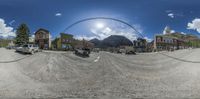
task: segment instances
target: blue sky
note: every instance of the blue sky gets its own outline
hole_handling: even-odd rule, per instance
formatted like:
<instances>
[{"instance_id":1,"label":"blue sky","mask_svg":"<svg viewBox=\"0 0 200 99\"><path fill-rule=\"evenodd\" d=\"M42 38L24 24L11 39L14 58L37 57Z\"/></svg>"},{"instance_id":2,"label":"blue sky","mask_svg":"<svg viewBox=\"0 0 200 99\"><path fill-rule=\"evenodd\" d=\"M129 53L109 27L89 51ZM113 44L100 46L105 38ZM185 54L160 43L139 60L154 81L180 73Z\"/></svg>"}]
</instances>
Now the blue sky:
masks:
<instances>
[{"instance_id":1,"label":"blue sky","mask_svg":"<svg viewBox=\"0 0 200 99\"><path fill-rule=\"evenodd\" d=\"M199 9L200 1L198 0L0 0L0 32L5 32L4 35L14 32L18 25L22 23L26 23L29 27L33 34L37 29L42 28L48 29L52 34L53 38L57 36L60 32L64 32L72 34L79 38L83 37L88 38L98 37L101 39L111 34L119 34L127 36L132 40L135 32L125 25L121 23L105 20L95 20L82 23L78 24L72 28L66 31L63 30L71 24L77 21L85 18L96 17L107 17L119 19L125 21L130 24L136 27L139 31L143 33L146 38L152 39L154 35L162 32L166 25L171 27L173 31L174 30L179 32L190 33L197 35L199 35L200 29L200 13Z\"/></svg>"}]
</instances>

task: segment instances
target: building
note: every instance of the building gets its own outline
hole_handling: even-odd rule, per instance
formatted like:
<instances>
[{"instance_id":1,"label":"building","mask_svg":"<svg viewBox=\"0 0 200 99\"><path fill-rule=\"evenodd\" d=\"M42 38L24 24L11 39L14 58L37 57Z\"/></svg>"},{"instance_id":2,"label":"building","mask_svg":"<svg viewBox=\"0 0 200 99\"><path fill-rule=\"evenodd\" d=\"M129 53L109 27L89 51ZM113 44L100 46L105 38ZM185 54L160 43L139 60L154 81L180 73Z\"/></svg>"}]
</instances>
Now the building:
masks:
<instances>
[{"instance_id":1,"label":"building","mask_svg":"<svg viewBox=\"0 0 200 99\"><path fill-rule=\"evenodd\" d=\"M52 43L53 43L52 46L54 49L61 50L69 50L73 49L74 44L75 40L74 41L73 35L70 34L60 33L60 37L55 39Z\"/></svg>"},{"instance_id":2,"label":"building","mask_svg":"<svg viewBox=\"0 0 200 99\"><path fill-rule=\"evenodd\" d=\"M0 47L6 47L10 45L12 45L10 46L14 45L13 40L5 39L0 39Z\"/></svg>"},{"instance_id":3,"label":"building","mask_svg":"<svg viewBox=\"0 0 200 99\"><path fill-rule=\"evenodd\" d=\"M165 50L176 49L177 45L177 39L170 37L169 37L165 35L156 35L154 41L154 49L156 49L158 51Z\"/></svg>"},{"instance_id":4,"label":"building","mask_svg":"<svg viewBox=\"0 0 200 99\"><path fill-rule=\"evenodd\" d=\"M35 44L37 44L38 45L40 49L49 49L51 46L51 37L50 39L51 35L50 37L50 32L47 30L40 28L42 29L37 30L35 33Z\"/></svg>"},{"instance_id":5,"label":"building","mask_svg":"<svg viewBox=\"0 0 200 99\"><path fill-rule=\"evenodd\" d=\"M159 51L166 50L170 51L171 50L175 50L187 48L189 47L188 44L188 39L186 39L187 36L181 33L177 32L176 33L173 29L172 31L169 26L166 26L164 29L162 34L156 35L155 34L153 45L153 51Z\"/></svg>"},{"instance_id":6,"label":"building","mask_svg":"<svg viewBox=\"0 0 200 99\"><path fill-rule=\"evenodd\" d=\"M147 46L146 51L149 52L153 52L154 50L154 40L152 41L147 43Z\"/></svg>"},{"instance_id":7,"label":"building","mask_svg":"<svg viewBox=\"0 0 200 99\"><path fill-rule=\"evenodd\" d=\"M8 44L8 46L15 46L14 42L13 41L12 39Z\"/></svg>"},{"instance_id":8,"label":"building","mask_svg":"<svg viewBox=\"0 0 200 99\"><path fill-rule=\"evenodd\" d=\"M60 48L65 50L70 49L72 49L74 40L73 37L74 36L70 34L66 34L62 33L60 35L60 41L61 45Z\"/></svg>"},{"instance_id":9,"label":"building","mask_svg":"<svg viewBox=\"0 0 200 99\"><path fill-rule=\"evenodd\" d=\"M172 50L176 50L181 49L188 48L187 43L187 41L181 39L175 38L177 37L172 37L168 35L156 35L154 39L154 50L160 51L164 50L168 50L168 51Z\"/></svg>"},{"instance_id":10,"label":"building","mask_svg":"<svg viewBox=\"0 0 200 99\"><path fill-rule=\"evenodd\" d=\"M147 43L146 39L141 38L137 38L139 39L133 41L133 45L136 52L146 52L147 44Z\"/></svg>"},{"instance_id":11,"label":"building","mask_svg":"<svg viewBox=\"0 0 200 99\"><path fill-rule=\"evenodd\" d=\"M94 44L88 41L83 39L84 40L75 40L75 44L74 48L78 49L85 48L92 50L94 48Z\"/></svg>"}]
</instances>

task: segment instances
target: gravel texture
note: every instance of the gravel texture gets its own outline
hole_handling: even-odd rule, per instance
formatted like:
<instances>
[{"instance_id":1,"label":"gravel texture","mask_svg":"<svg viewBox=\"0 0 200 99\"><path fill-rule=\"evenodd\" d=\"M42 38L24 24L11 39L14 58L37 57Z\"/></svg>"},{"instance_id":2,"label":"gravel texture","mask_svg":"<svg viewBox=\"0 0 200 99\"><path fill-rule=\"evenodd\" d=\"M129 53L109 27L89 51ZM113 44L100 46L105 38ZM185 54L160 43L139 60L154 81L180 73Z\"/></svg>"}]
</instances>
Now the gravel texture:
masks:
<instances>
[{"instance_id":1,"label":"gravel texture","mask_svg":"<svg viewBox=\"0 0 200 99\"><path fill-rule=\"evenodd\" d=\"M26 55L17 53L13 50L7 50L0 47L0 98L76 98L83 98L88 99L92 98L105 99L114 99L118 98L122 99L131 98L196 98L200 97L200 53L200 49L188 49L171 52L145 53L134 55L113 54L108 52L92 53L89 58L82 58L73 54L73 52L61 52L45 51L31 55Z\"/></svg>"}]
</instances>

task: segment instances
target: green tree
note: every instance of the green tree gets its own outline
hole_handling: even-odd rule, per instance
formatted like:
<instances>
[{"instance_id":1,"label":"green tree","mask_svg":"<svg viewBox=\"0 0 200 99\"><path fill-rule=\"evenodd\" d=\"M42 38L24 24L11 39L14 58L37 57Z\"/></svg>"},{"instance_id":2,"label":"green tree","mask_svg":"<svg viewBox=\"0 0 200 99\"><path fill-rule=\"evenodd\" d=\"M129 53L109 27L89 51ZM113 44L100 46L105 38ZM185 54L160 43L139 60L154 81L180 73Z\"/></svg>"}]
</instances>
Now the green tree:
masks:
<instances>
[{"instance_id":1,"label":"green tree","mask_svg":"<svg viewBox=\"0 0 200 99\"><path fill-rule=\"evenodd\" d=\"M30 31L27 25L26 24L22 24L17 28L16 35L16 42L15 43L19 45L27 44L29 41Z\"/></svg>"},{"instance_id":2,"label":"green tree","mask_svg":"<svg viewBox=\"0 0 200 99\"><path fill-rule=\"evenodd\" d=\"M59 38L55 38L52 42L52 47L58 49L59 44L58 46L58 44Z\"/></svg>"}]
</instances>

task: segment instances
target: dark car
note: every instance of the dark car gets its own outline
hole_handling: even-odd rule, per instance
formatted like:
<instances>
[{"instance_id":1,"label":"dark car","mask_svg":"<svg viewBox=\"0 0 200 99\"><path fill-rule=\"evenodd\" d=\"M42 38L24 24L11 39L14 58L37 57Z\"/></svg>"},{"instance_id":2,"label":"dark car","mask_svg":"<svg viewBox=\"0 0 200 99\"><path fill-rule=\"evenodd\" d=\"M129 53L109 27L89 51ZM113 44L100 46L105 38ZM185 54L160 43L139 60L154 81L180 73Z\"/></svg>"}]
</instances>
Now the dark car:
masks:
<instances>
[{"instance_id":1,"label":"dark car","mask_svg":"<svg viewBox=\"0 0 200 99\"><path fill-rule=\"evenodd\" d=\"M75 54L81 56L85 57L89 57L90 51L90 49L84 48L80 49L75 49Z\"/></svg>"},{"instance_id":2,"label":"dark car","mask_svg":"<svg viewBox=\"0 0 200 99\"><path fill-rule=\"evenodd\" d=\"M129 51L124 54L131 55L135 55L137 54L133 51Z\"/></svg>"}]
</instances>

